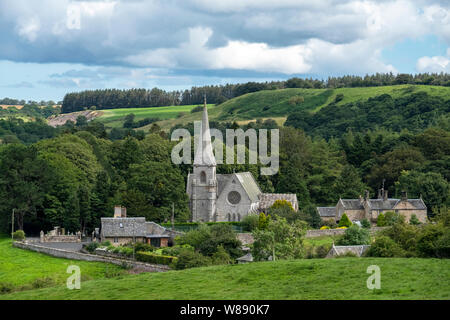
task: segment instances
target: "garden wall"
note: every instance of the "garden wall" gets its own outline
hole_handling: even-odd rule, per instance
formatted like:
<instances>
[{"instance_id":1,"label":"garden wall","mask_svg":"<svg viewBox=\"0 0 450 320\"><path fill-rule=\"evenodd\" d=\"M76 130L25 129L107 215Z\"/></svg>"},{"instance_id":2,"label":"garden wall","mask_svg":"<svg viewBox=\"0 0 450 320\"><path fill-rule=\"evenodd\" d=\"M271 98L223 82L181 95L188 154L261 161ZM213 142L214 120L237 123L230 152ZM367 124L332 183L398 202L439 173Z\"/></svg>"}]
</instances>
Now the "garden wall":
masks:
<instances>
[{"instance_id":1,"label":"garden wall","mask_svg":"<svg viewBox=\"0 0 450 320\"><path fill-rule=\"evenodd\" d=\"M12 246L20 248L50 255L56 257L68 259L98 262L110 263L122 266L124 265L129 266L134 268L138 268L150 272L162 272L170 270L170 266L162 265L151 264L128 260L96 255L59 249L41 246L24 242L14 241Z\"/></svg>"},{"instance_id":2,"label":"garden wall","mask_svg":"<svg viewBox=\"0 0 450 320\"><path fill-rule=\"evenodd\" d=\"M322 230L307 230L306 237L307 238L317 237L326 236L331 236L342 235L344 234L346 229L326 229ZM372 234L373 234L386 228L387 227L371 227L373 228L369 229L371 235Z\"/></svg>"}]
</instances>

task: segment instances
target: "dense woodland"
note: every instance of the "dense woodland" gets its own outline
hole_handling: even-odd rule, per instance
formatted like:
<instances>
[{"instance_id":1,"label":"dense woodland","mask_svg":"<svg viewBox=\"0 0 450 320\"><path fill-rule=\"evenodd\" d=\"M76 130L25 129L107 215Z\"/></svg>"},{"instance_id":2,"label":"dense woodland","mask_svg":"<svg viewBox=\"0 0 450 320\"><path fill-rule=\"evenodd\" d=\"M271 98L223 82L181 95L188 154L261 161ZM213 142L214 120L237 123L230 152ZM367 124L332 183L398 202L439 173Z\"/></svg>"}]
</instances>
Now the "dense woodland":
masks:
<instances>
[{"instance_id":1,"label":"dense woodland","mask_svg":"<svg viewBox=\"0 0 450 320\"><path fill-rule=\"evenodd\" d=\"M265 90L271 90L287 88L331 88L354 87L367 87L403 84L416 84L450 86L450 74L418 74L414 75L389 73L385 74L366 75L365 77L355 76L330 77L326 80L293 78L285 81L276 81L260 83L252 82L241 84L231 84L211 86L193 87L189 90L168 92L157 88L149 89L137 89L123 90L115 89L91 90L66 94L63 101L62 108L63 113L73 112L91 108L104 109L133 107L153 107L175 105L190 105L203 103L204 93L208 98L208 103L219 104L227 100L247 93Z\"/></svg>"},{"instance_id":2,"label":"dense woodland","mask_svg":"<svg viewBox=\"0 0 450 320\"><path fill-rule=\"evenodd\" d=\"M57 128L50 127L40 117L28 122L15 118L7 118L0 121L0 232L10 231L11 212L15 210L17 227L23 227L30 235L59 225L74 233L79 230L90 232L99 225L100 216L112 216L114 204L126 205L129 216L145 216L148 220L163 222L170 219L173 202L175 206L175 219L180 222L189 220L188 200L185 191L186 179L191 165L174 166L170 158L171 149L177 143L169 141L169 135L153 123L148 134L136 128L137 123L131 115L122 127L107 131L102 123L96 120L88 122L84 117ZM431 216L450 207L450 100L421 93L413 93L397 98L384 94L364 101L336 106L336 100L312 115L306 111L289 114L285 126L280 128L280 171L275 176L261 176L259 165L218 165L218 173L251 171L264 192L297 193L302 217L312 228L320 227L322 223L315 210L316 206L335 205L339 198L356 198L367 189L373 198L383 182L391 197L399 197L401 191L406 189L410 198L423 197ZM254 121L241 126L235 122L211 122L209 126L219 129L278 128L275 120L267 119ZM193 132L193 127L190 123L186 128Z\"/></svg>"}]
</instances>

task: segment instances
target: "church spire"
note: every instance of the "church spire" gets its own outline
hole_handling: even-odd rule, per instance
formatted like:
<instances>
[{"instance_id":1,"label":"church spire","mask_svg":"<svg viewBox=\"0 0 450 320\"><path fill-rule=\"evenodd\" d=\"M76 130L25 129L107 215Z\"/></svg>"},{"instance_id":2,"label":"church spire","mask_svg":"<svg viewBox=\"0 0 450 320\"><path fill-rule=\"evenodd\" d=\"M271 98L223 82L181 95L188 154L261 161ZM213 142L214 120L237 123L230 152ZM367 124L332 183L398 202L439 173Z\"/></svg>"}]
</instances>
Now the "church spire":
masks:
<instances>
[{"instance_id":1,"label":"church spire","mask_svg":"<svg viewBox=\"0 0 450 320\"><path fill-rule=\"evenodd\" d=\"M198 165L215 166L216 164L215 158L212 150L211 139L207 109L206 104L206 95L204 95L204 104L202 118L201 129L201 133L198 138L197 150L195 156L194 161L194 165Z\"/></svg>"}]
</instances>

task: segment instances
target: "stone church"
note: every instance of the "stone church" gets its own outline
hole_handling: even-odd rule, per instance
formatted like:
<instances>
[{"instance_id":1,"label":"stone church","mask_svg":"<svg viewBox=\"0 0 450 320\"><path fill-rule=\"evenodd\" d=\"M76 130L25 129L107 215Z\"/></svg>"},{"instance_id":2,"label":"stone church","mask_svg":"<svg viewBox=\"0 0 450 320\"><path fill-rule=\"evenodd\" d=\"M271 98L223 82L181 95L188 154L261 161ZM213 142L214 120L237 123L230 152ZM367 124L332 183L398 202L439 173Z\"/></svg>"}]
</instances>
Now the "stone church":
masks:
<instances>
[{"instance_id":1,"label":"stone church","mask_svg":"<svg viewBox=\"0 0 450 320\"><path fill-rule=\"evenodd\" d=\"M290 202L295 210L298 211L298 204L296 194L274 194L262 193L258 184L250 172L245 172L229 174L216 174L216 161L212 149L211 139L206 102L206 100L203 110L201 128L201 133L198 137L198 146L195 154L193 166L193 173L189 173L188 177L186 190L190 200L190 207L193 222L211 222L240 221L247 215L268 209L276 200L286 200Z\"/></svg>"}]
</instances>

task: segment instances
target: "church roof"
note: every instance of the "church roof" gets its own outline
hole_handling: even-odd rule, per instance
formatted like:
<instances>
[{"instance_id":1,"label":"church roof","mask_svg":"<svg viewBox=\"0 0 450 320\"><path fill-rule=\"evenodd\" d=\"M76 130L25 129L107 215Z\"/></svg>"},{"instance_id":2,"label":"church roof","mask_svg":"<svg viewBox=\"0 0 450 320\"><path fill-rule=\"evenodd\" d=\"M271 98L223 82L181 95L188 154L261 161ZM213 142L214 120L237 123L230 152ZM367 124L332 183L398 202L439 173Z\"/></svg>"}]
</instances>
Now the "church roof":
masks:
<instances>
[{"instance_id":1,"label":"church roof","mask_svg":"<svg viewBox=\"0 0 450 320\"><path fill-rule=\"evenodd\" d=\"M294 209L294 210L298 210L298 204L296 194L290 194L266 193L262 193L260 197L260 209L264 210L269 208L273 205L276 200L285 200L290 202Z\"/></svg>"},{"instance_id":2,"label":"church roof","mask_svg":"<svg viewBox=\"0 0 450 320\"><path fill-rule=\"evenodd\" d=\"M235 177L236 176L246 192L252 202L257 202L259 199L260 194L261 196L261 191L258 185L253 176L250 172L244 172L240 173L234 173Z\"/></svg>"},{"instance_id":3,"label":"church roof","mask_svg":"<svg viewBox=\"0 0 450 320\"><path fill-rule=\"evenodd\" d=\"M197 148L194 159L194 165L199 165L214 166L216 165L216 161L212 150L211 139L207 109L206 104L206 97L205 99L202 118L201 129L200 133L197 138Z\"/></svg>"}]
</instances>

